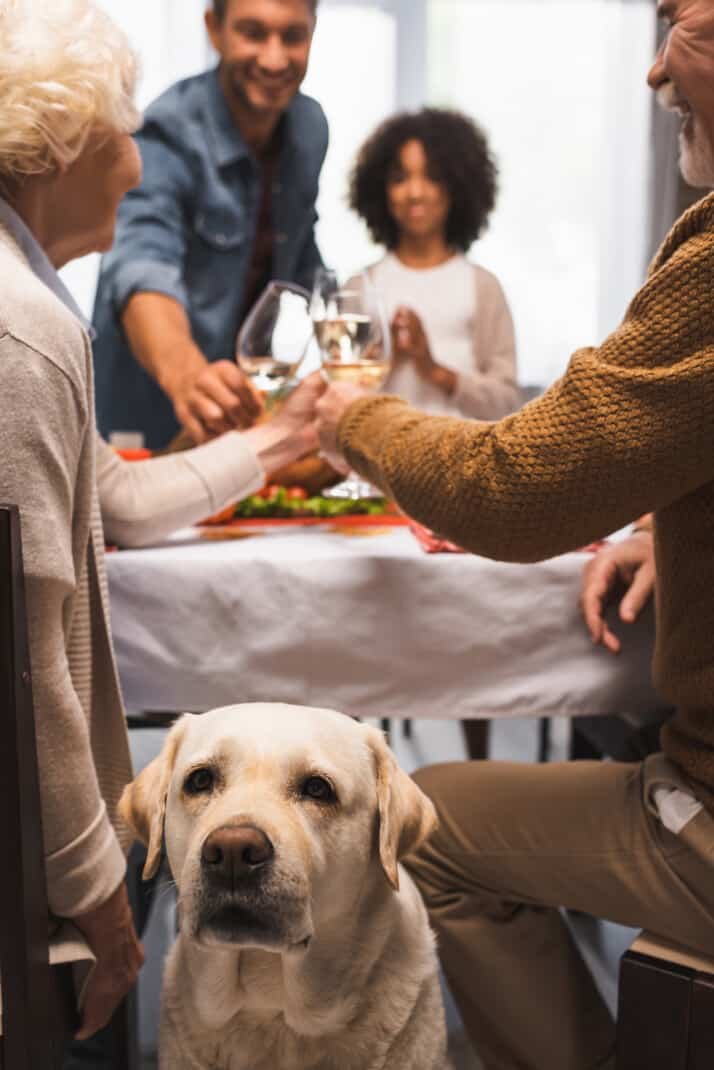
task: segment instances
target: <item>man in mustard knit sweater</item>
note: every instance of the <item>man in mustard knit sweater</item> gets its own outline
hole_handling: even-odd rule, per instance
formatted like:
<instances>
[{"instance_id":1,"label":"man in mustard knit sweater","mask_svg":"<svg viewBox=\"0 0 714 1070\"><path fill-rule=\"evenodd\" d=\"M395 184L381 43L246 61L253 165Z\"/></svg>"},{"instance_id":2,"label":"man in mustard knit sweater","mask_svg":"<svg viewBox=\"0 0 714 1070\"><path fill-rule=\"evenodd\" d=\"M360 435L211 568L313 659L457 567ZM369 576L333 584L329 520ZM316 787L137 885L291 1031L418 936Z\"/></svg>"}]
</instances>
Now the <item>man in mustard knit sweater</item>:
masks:
<instances>
[{"instance_id":1,"label":"man in mustard knit sweater","mask_svg":"<svg viewBox=\"0 0 714 1070\"><path fill-rule=\"evenodd\" d=\"M503 560L530 561L572 550L653 510L659 583L654 671L659 689L677 711L662 733L662 752L641 764L581 763L534 767L488 762L431 767L416 776L439 810L440 829L410 865L437 930L443 963L470 1035L488 1070L591 1070L614 1067L614 1026L557 908L563 906L648 930L714 955L714 196L708 196L675 224L620 326L599 348L576 352L563 379L518 413L493 424L425 416L395 397L362 398L348 384L333 385L320 402L322 449L383 488L411 516L476 553ZM690 184L714 188L714 4L709 0L664 0L659 7L670 28L648 79L666 107L681 112L681 166Z\"/></svg>"}]
</instances>

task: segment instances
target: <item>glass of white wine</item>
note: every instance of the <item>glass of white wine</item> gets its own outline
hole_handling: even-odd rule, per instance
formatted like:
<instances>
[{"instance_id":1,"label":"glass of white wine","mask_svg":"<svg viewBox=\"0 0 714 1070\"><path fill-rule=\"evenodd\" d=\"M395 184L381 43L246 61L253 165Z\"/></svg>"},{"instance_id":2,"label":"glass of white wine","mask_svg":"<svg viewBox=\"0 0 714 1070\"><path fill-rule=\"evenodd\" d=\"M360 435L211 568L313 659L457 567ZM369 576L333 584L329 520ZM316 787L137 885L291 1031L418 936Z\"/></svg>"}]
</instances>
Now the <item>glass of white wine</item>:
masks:
<instances>
[{"instance_id":1,"label":"glass of white wine","mask_svg":"<svg viewBox=\"0 0 714 1070\"><path fill-rule=\"evenodd\" d=\"M363 274L347 288L339 288L334 272L323 270L317 273L310 306L314 331L320 352L323 376L330 382L346 381L370 390L378 390L388 377L391 367L391 332L375 288L367 275ZM376 488L351 474L347 479L330 490L330 496L338 497L359 498L380 495Z\"/></svg>"},{"instance_id":2,"label":"glass of white wine","mask_svg":"<svg viewBox=\"0 0 714 1070\"><path fill-rule=\"evenodd\" d=\"M380 389L387 377L391 368L390 335L374 288L366 275L348 289L333 288L333 277L327 272L319 276L311 300L311 313L315 335L320 350L323 374L330 381L348 381L369 389Z\"/></svg>"},{"instance_id":3,"label":"glass of white wine","mask_svg":"<svg viewBox=\"0 0 714 1070\"><path fill-rule=\"evenodd\" d=\"M297 285L280 281L271 281L248 315L238 335L236 345L237 364L262 395L268 408L282 398L288 385L294 376L313 338L310 293Z\"/></svg>"}]
</instances>

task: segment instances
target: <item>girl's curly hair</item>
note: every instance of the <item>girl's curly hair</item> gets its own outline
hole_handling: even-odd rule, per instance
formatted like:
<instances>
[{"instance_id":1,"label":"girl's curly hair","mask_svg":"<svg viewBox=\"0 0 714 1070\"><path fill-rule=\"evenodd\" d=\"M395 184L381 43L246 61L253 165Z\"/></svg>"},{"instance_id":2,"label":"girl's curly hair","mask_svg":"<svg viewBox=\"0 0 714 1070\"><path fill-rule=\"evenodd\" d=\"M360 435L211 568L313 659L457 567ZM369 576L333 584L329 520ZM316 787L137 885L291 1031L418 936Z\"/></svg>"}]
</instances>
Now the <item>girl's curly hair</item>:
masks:
<instances>
[{"instance_id":1,"label":"girl's curly hair","mask_svg":"<svg viewBox=\"0 0 714 1070\"><path fill-rule=\"evenodd\" d=\"M387 186L390 174L398 163L400 151L407 141L416 140L423 145L433 177L446 188L451 202L445 236L450 245L466 251L484 230L496 200L498 169L484 133L467 115L451 110L427 108L415 113L401 113L385 121L362 146L350 177L349 206L364 220L374 240L392 250L399 243L399 229L389 210L387 199Z\"/></svg>"}]
</instances>

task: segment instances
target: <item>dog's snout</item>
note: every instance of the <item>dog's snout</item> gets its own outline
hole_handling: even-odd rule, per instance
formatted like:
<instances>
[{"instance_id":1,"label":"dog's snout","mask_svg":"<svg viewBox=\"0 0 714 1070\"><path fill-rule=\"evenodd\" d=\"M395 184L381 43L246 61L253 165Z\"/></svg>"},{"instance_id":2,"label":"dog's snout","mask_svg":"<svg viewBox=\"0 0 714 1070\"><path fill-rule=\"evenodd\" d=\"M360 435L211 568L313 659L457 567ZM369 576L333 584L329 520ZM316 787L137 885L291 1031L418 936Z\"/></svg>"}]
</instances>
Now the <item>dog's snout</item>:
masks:
<instances>
[{"instance_id":1,"label":"dog's snout","mask_svg":"<svg viewBox=\"0 0 714 1070\"><path fill-rule=\"evenodd\" d=\"M257 827L249 825L227 826L216 830L207 837L202 847L201 856L202 867L210 879L222 884L232 887L245 878L259 873L274 857L274 847L267 835Z\"/></svg>"}]
</instances>

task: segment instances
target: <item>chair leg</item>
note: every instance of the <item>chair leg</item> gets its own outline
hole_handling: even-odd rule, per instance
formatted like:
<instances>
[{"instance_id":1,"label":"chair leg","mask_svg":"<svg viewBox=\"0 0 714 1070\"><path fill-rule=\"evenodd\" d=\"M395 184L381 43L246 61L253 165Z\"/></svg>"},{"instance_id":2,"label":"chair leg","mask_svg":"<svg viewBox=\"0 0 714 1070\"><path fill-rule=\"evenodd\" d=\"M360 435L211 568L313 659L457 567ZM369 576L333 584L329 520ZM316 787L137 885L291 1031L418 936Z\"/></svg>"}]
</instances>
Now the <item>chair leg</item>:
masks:
<instances>
[{"instance_id":1,"label":"chair leg","mask_svg":"<svg viewBox=\"0 0 714 1070\"><path fill-rule=\"evenodd\" d=\"M413 725L411 719L404 719L402 723L403 733L404 738L410 740L413 735Z\"/></svg>"},{"instance_id":2,"label":"chair leg","mask_svg":"<svg viewBox=\"0 0 714 1070\"><path fill-rule=\"evenodd\" d=\"M472 719L461 722L469 760L485 760L488 756L489 728L489 721Z\"/></svg>"},{"instance_id":3,"label":"chair leg","mask_svg":"<svg viewBox=\"0 0 714 1070\"><path fill-rule=\"evenodd\" d=\"M381 728L386 738L387 743L391 745L391 720L388 718L382 718L380 722Z\"/></svg>"},{"instance_id":4,"label":"chair leg","mask_svg":"<svg viewBox=\"0 0 714 1070\"><path fill-rule=\"evenodd\" d=\"M117 1064L124 1070L139 1070L140 1063L139 1052L137 991L136 986L122 1002L114 1015L111 1026L114 1039L114 1047L116 1052Z\"/></svg>"},{"instance_id":5,"label":"chair leg","mask_svg":"<svg viewBox=\"0 0 714 1070\"><path fill-rule=\"evenodd\" d=\"M538 762L545 763L549 760L551 743L551 722L549 718L539 718L539 725Z\"/></svg>"},{"instance_id":6,"label":"chair leg","mask_svg":"<svg viewBox=\"0 0 714 1070\"><path fill-rule=\"evenodd\" d=\"M590 741L577 727L577 719L573 719L570 728L569 760L573 761L578 760L602 760L604 756L602 752L595 746Z\"/></svg>"},{"instance_id":7,"label":"chair leg","mask_svg":"<svg viewBox=\"0 0 714 1070\"><path fill-rule=\"evenodd\" d=\"M690 1029L688 1070L709 1070L714 1060L714 978L698 976L693 985L690 1008Z\"/></svg>"}]
</instances>

